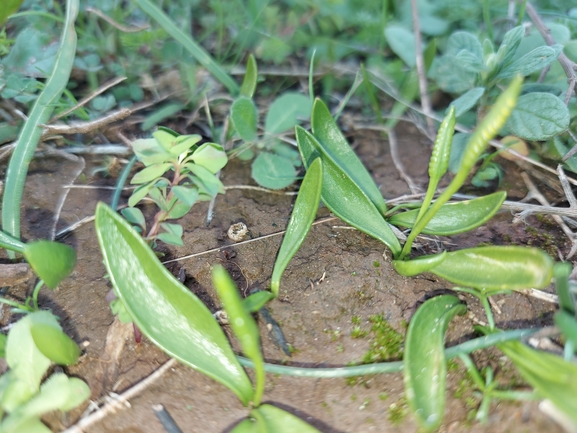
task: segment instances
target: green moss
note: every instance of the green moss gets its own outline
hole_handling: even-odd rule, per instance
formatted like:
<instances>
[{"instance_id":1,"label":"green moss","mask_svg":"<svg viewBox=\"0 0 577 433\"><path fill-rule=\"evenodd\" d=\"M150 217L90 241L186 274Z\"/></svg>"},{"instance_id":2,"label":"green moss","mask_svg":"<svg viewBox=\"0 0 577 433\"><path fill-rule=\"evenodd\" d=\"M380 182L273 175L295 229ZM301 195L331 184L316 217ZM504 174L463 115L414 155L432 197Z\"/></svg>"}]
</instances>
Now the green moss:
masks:
<instances>
[{"instance_id":1,"label":"green moss","mask_svg":"<svg viewBox=\"0 0 577 433\"><path fill-rule=\"evenodd\" d=\"M374 267L376 268L380 267L380 262L378 261L374 261L373 264Z\"/></svg>"},{"instance_id":2,"label":"green moss","mask_svg":"<svg viewBox=\"0 0 577 433\"><path fill-rule=\"evenodd\" d=\"M402 355L403 336L392 327L381 313L380 315L369 316L369 320L372 324L369 336L371 341L369 351L363 357L362 362L366 364L369 363L382 362L394 359L399 359Z\"/></svg>"},{"instance_id":3,"label":"green moss","mask_svg":"<svg viewBox=\"0 0 577 433\"><path fill-rule=\"evenodd\" d=\"M379 397L378 395L379 400L384 401L387 399L388 399L388 394L386 392L383 392L379 393Z\"/></svg>"},{"instance_id":4,"label":"green moss","mask_svg":"<svg viewBox=\"0 0 577 433\"><path fill-rule=\"evenodd\" d=\"M392 403L389 407L388 416L388 420L394 425L399 425L404 419L408 412L408 407L406 403L406 399L402 396L396 403Z\"/></svg>"},{"instance_id":5,"label":"green moss","mask_svg":"<svg viewBox=\"0 0 577 433\"><path fill-rule=\"evenodd\" d=\"M351 332L351 337L357 339L366 337L368 333L359 326L355 326Z\"/></svg>"}]
</instances>

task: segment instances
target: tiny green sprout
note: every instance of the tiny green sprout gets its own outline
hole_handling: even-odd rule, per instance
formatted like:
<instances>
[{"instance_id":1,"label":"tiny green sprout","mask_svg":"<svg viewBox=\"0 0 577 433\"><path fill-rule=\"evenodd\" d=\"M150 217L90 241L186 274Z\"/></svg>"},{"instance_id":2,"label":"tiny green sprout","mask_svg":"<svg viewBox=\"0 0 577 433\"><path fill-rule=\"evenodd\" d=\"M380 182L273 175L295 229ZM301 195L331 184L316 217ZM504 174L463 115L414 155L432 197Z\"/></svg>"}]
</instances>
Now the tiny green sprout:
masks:
<instances>
[{"instance_id":1,"label":"tiny green sprout","mask_svg":"<svg viewBox=\"0 0 577 433\"><path fill-rule=\"evenodd\" d=\"M408 407L405 398L401 397L396 403L392 403L389 407L388 416L388 420L394 425L399 425L403 420L406 416L408 412Z\"/></svg>"},{"instance_id":2,"label":"tiny green sprout","mask_svg":"<svg viewBox=\"0 0 577 433\"><path fill-rule=\"evenodd\" d=\"M389 396L388 395L386 392L383 392L379 393L379 397L378 395L379 400L383 401L387 400Z\"/></svg>"},{"instance_id":3,"label":"tiny green sprout","mask_svg":"<svg viewBox=\"0 0 577 433\"><path fill-rule=\"evenodd\" d=\"M378 268L380 267L380 263L378 260L373 262L373 267Z\"/></svg>"}]
</instances>

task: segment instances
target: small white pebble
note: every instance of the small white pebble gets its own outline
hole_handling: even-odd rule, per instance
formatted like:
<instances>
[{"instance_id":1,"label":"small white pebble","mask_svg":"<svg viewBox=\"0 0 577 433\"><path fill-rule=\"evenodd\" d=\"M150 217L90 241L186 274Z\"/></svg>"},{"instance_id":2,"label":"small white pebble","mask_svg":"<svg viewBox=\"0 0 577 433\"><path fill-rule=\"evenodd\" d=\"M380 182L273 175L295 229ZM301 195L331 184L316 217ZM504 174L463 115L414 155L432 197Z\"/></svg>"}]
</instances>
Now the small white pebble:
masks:
<instances>
[{"instance_id":1,"label":"small white pebble","mask_svg":"<svg viewBox=\"0 0 577 433\"><path fill-rule=\"evenodd\" d=\"M238 223L232 224L229 228L227 234L229 238L235 242L239 242L243 240L247 234L248 233L248 229L245 223L240 222Z\"/></svg>"}]
</instances>

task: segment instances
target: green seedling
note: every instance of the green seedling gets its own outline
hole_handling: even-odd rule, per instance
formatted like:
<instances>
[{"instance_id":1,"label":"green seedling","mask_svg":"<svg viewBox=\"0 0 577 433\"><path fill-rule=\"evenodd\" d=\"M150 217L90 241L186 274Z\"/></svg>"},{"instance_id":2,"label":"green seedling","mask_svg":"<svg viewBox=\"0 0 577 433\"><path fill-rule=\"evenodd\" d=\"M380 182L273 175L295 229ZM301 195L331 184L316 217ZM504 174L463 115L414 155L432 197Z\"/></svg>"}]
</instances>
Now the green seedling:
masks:
<instances>
[{"instance_id":1,"label":"green seedling","mask_svg":"<svg viewBox=\"0 0 577 433\"><path fill-rule=\"evenodd\" d=\"M227 157L221 146L214 143L197 144L202 137L195 135L180 136L166 129L161 129L153 134L153 138L136 140L133 144L134 153L146 167L132 178L131 183L139 185L128 200L129 207L122 210L122 214L140 230L147 242L154 243L157 239L172 245L182 245L183 227L177 224L168 223L167 220L182 218L197 201L211 200L219 193L225 193L221 182L215 175L227 162ZM147 232L144 214L134 206L147 196L158 206L159 210L156 214L152 225ZM167 173L171 173L171 179L167 179Z\"/></svg>"},{"instance_id":2,"label":"green seedling","mask_svg":"<svg viewBox=\"0 0 577 433\"><path fill-rule=\"evenodd\" d=\"M47 432L51 431L39 420L42 415L53 410L69 411L84 402L91 395L88 386L80 379L67 377L64 373L54 373L41 384L42 380L52 363L63 365L72 365L76 363L81 349L63 332L55 316L48 311L36 311L26 315L13 326L4 340L4 357L9 368L0 378L0 406L2 414L0 418L0 431L8 433L31 432Z\"/></svg>"}]
</instances>

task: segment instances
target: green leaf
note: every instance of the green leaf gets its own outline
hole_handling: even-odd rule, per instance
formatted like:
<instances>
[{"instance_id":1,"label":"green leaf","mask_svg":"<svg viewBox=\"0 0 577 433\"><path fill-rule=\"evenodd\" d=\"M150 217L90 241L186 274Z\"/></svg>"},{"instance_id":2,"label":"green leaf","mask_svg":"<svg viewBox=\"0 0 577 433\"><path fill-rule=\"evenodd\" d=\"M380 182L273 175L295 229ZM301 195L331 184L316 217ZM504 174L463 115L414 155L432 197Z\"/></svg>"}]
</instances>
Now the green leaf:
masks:
<instances>
[{"instance_id":1,"label":"green leaf","mask_svg":"<svg viewBox=\"0 0 577 433\"><path fill-rule=\"evenodd\" d=\"M265 132L269 134L278 134L289 130L298 124L301 121L298 119L308 119L311 114L311 103L307 96L300 94L291 92L287 92L274 100L270 106L265 119Z\"/></svg>"},{"instance_id":2,"label":"green leaf","mask_svg":"<svg viewBox=\"0 0 577 433\"><path fill-rule=\"evenodd\" d=\"M6 347L7 335L5 334L0 334L0 358L5 358L6 356L6 351L5 353Z\"/></svg>"},{"instance_id":3,"label":"green leaf","mask_svg":"<svg viewBox=\"0 0 577 433\"><path fill-rule=\"evenodd\" d=\"M105 265L116 292L135 323L146 337L168 354L189 366L222 383L234 392L246 406L251 399L253 394L250 381L237 360L223 332L204 304L175 278L161 263L139 234L132 229L129 224L104 203L99 203L96 212L96 230Z\"/></svg>"},{"instance_id":4,"label":"green leaf","mask_svg":"<svg viewBox=\"0 0 577 433\"><path fill-rule=\"evenodd\" d=\"M230 325L236 337L237 337L246 356L254 362L256 378L255 390L252 402L254 406L259 407L264 390L265 381L264 362L260 348L260 336L257 324L249 313L244 307L236 286L226 270L221 266L215 266L212 271L212 281L223 304L225 310L229 318Z\"/></svg>"},{"instance_id":5,"label":"green leaf","mask_svg":"<svg viewBox=\"0 0 577 433\"><path fill-rule=\"evenodd\" d=\"M277 190L288 187L296 180L296 172L294 166L290 160L284 157L274 154L266 152L261 152L253 162L251 171L253 179L260 185L266 188Z\"/></svg>"},{"instance_id":6,"label":"green leaf","mask_svg":"<svg viewBox=\"0 0 577 433\"><path fill-rule=\"evenodd\" d=\"M253 55L249 54L247 61L245 75L241 87L240 92L240 96L248 98L253 98L256 88L258 76L257 64L255 59Z\"/></svg>"},{"instance_id":7,"label":"green leaf","mask_svg":"<svg viewBox=\"0 0 577 433\"><path fill-rule=\"evenodd\" d=\"M545 141L555 136L568 129L570 120L569 110L562 100L555 96L549 93L534 92L519 97L516 105L506 125L506 127L510 132L519 137L524 139L538 141Z\"/></svg>"},{"instance_id":8,"label":"green leaf","mask_svg":"<svg viewBox=\"0 0 577 433\"><path fill-rule=\"evenodd\" d=\"M27 420L21 424L17 426L17 431L11 430L13 431L7 431L7 429L4 429L2 424L0 424L2 428L3 433L52 433L52 430L47 427L41 422L39 418L32 418Z\"/></svg>"},{"instance_id":9,"label":"green leaf","mask_svg":"<svg viewBox=\"0 0 577 433\"><path fill-rule=\"evenodd\" d=\"M31 335L38 349L49 359L53 362L59 365L71 365L75 364L80 354L80 347L58 327L43 323L34 323L34 319L31 328Z\"/></svg>"},{"instance_id":10,"label":"green leaf","mask_svg":"<svg viewBox=\"0 0 577 433\"><path fill-rule=\"evenodd\" d=\"M557 356L532 349L517 341L512 341L496 345L515 365L524 380L528 382L537 392L542 397L548 399L561 411L571 419L573 423L577 424L577 389L577 365L566 361Z\"/></svg>"},{"instance_id":11,"label":"green leaf","mask_svg":"<svg viewBox=\"0 0 577 433\"><path fill-rule=\"evenodd\" d=\"M500 63L505 67L507 67L513 58L522 39L525 33L525 26L517 26L506 33L501 44L497 53L497 58Z\"/></svg>"},{"instance_id":12,"label":"green leaf","mask_svg":"<svg viewBox=\"0 0 577 433\"><path fill-rule=\"evenodd\" d=\"M563 50L563 46L558 44L551 46L543 46L536 48L509 65L503 68L499 73L496 78L501 79L509 78L518 74L525 76L542 69L549 65L556 60L559 55Z\"/></svg>"},{"instance_id":13,"label":"green leaf","mask_svg":"<svg viewBox=\"0 0 577 433\"><path fill-rule=\"evenodd\" d=\"M470 33L463 31L457 31L450 35L447 41L446 53L449 55L456 56L462 52L466 52L470 54L472 58L475 58L482 62L483 58L483 51L482 46L477 37Z\"/></svg>"},{"instance_id":14,"label":"green leaf","mask_svg":"<svg viewBox=\"0 0 577 433\"><path fill-rule=\"evenodd\" d=\"M446 359L444 351L444 336L449 323L456 314L462 314L466 311L466 307L456 296L442 295L430 299L418 308L411 320L406 335L404 357L404 378L407 400L419 423L425 430L430 431L438 428L442 421L444 413L446 386Z\"/></svg>"},{"instance_id":15,"label":"green leaf","mask_svg":"<svg viewBox=\"0 0 577 433\"><path fill-rule=\"evenodd\" d=\"M234 101L231 107L231 116L232 122L239 135L244 141L251 142L255 141L257 138L257 119L258 115L256 106L252 100L245 97L241 97Z\"/></svg>"},{"instance_id":16,"label":"green leaf","mask_svg":"<svg viewBox=\"0 0 577 433\"><path fill-rule=\"evenodd\" d=\"M130 183L133 184L142 184L153 181L165 174L174 164L166 163L153 164L147 167L135 174Z\"/></svg>"},{"instance_id":17,"label":"green leaf","mask_svg":"<svg viewBox=\"0 0 577 433\"><path fill-rule=\"evenodd\" d=\"M254 313L259 311L266 303L275 298L274 294L268 291L258 291L250 295L242 300L243 306L246 311L250 313Z\"/></svg>"},{"instance_id":18,"label":"green leaf","mask_svg":"<svg viewBox=\"0 0 577 433\"><path fill-rule=\"evenodd\" d=\"M145 228L146 224L144 216L141 210L137 208L133 207L128 207L121 210L121 214L131 223L139 226Z\"/></svg>"},{"instance_id":19,"label":"green leaf","mask_svg":"<svg viewBox=\"0 0 577 433\"><path fill-rule=\"evenodd\" d=\"M218 179L212 171L207 169L203 166L193 163L186 164L186 168L197 177L190 176L193 181L200 187L204 188L205 192L212 197L216 196L219 193L224 193L224 188L221 181Z\"/></svg>"},{"instance_id":20,"label":"green leaf","mask_svg":"<svg viewBox=\"0 0 577 433\"><path fill-rule=\"evenodd\" d=\"M560 309L565 311L571 315L575 315L576 311L575 296L571 290L568 279L572 272L573 268L572 264L568 263L555 263L554 270L555 285L559 300L559 305Z\"/></svg>"},{"instance_id":21,"label":"green leaf","mask_svg":"<svg viewBox=\"0 0 577 433\"><path fill-rule=\"evenodd\" d=\"M133 207L141 201L156 185L156 180L147 184L141 185L136 188L133 192L128 201L129 207Z\"/></svg>"},{"instance_id":22,"label":"green leaf","mask_svg":"<svg viewBox=\"0 0 577 433\"><path fill-rule=\"evenodd\" d=\"M183 232L183 228L180 224L162 223L159 225L167 232L161 233L156 237L166 243L179 246L184 246L182 239Z\"/></svg>"},{"instance_id":23,"label":"green leaf","mask_svg":"<svg viewBox=\"0 0 577 433\"><path fill-rule=\"evenodd\" d=\"M24 0L5 0L5 1L4 5L0 9L0 25L1 25L13 14L18 10L23 1Z\"/></svg>"},{"instance_id":24,"label":"green leaf","mask_svg":"<svg viewBox=\"0 0 577 433\"><path fill-rule=\"evenodd\" d=\"M282 432L283 433L321 433L317 429L289 412L268 404L264 404L251 411L251 415L255 420L253 430L243 430L247 432L272 433Z\"/></svg>"},{"instance_id":25,"label":"green leaf","mask_svg":"<svg viewBox=\"0 0 577 433\"><path fill-rule=\"evenodd\" d=\"M434 235L440 235L445 236L465 232L477 227L487 222L499 209L506 198L506 192L497 192L486 196L460 202L447 204L443 205L423 230L422 233ZM419 210L415 209L392 216L388 221L391 225L412 228Z\"/></svg>"},{"instance_id":26,"label":"green leaf","mask_svg":"<svg viewBox=\"0 0 577 433\"><path fill-rule=\"evenodd\" d=\"M29 113L26 121L20 132L18 140L12 153L6 173L2 205L2 230L8 234L18 239L20 238L20 222L22 197L29 166L43 132L41 125L48 122L62 94L66 88L75 57L77 39L74 24L79 8L79 0L68 0L66 8L66 16L62 32L61 43L49 76L43 85L43 89Z\"/></svg>"},{"instance_id":27,"label":"green leaf","mask_svg":"<svg viewBox=\"0 0 577 433\"><path fill-rule=\"evenodd\" d=\"M190 210L192 206L185 203L181 201L177 201L172 207L166 217L166 219L178 219L182 217L187 214Z\"/></svg>"},{"instance_id":28,"label":"green leaf","mask_svg":"<svg viewBox=\"0 0 577 433\"><path fill-rule=\"evenodd\" d=\"M195 151L191 157L191 160L214 174L225 166L228 161L228 159L221 145L214 143L204 143Z\"/></svg>"},{"instance_id":29,"label":"green leaf","mask_svg":"<svg viewBox=\"0 0 577 433\"><path fill-rule=\"evenodd\" d=\"M318 98L314 104L311 122L312 133L316 140L310 143L321 153L324 163L327 157L331 159L335 165L339 167L370 199L379 211L383 214L387 211L387 207L381 193L368 172L362 163L346 140L329 111L326 105ZM318 139L319 145L316 145Z\"/></svg>"},{"instance_id":30,"label":"green leaf","mask_svg":"<svg viewBox=\"0 0 577 433\"><path fill-rule=\"evenodd\" d=\"M554 318L554 324L558 327L565 337L567 341L570 341L573 345L574 348L577 348L577 321L574 315L569 314L566 310L562 310L555 313Z\"/></svg>"},{"instance_id":31,"label":"green leaf","mask_svg":"<svg viewBox=\"0 0 577 433\"><path fill-rule=\"evenodd\" d=\"M435 59L431 68L430 76L434 79L439 87L443 90L450 93L462 93L473 87L476 81L478 74L468 70L459 66L455 57L447 55L444 55Z\"/></svg>"},{"instance_id":32,"label":"green leaf","mask_svg":"<svg viewBox=\"0 0 577 433\"><path fill-rule=\"evenodd\" d=\"M172 142L172 146L169 150L172 155L176 158L183 154L188 152L197 150L196 142L197 143L203 138L199 135L195 134L193 135L183 135L179 136Z\"/></svg>"},{"instance_id":33,"label":"green leaf","mask_svg":"<svg viewBox=\"0 0 577 433\"><path fill-rule=\"evenodd\" d=\"M323 173L323 166L320 158L316 158L309 166L300 188L276 261L274 267L271 280L271 290L275 297L278 296L281 277L293 256L297 252L309 231L316 215L319 205L322 187Z\"/></svg>"},{"instance_id":34,"label":"green leaf","mask_svg":"<svg viewBox=\"0 0 577 433\"><path fill-rule=\"evenodd\" d=\"M553 260L542 250L535 248L512 246L489 246L484 247L465 249L447 253L445 258L438 264L428 269L422 269L421 272L428 271L455 284L487 291L514 290L530 288L540 289L546 287L551 281L553 274ZM432 256L426 256L418 260L424 260Z\"/></svg>"},{"instance_id":35,"label":"green leaf","mask_svg":"<svg viewBox=\"0 0 577 433\"><path fill-rule=\"evenodd\" d=\"M149 138L147 139L137 139L132 143L133 151L140 161L146 166L154 164L162 163L173 160L174 157L167 148L160 143L156 138ZM159 132L158 130L155 134Z\"/></svg>"},{"instance_id":36,"label":"green leaf","mask_svg":"<svg viewBox=\"0 0 577 433\"><path fill-rule=\"evenodd\" d=\"M415 66L416 59L415 52L415 40L413 32L405 28L404 26L395 24L388 24L385 29L384 34L391 50L411 68Z\"/></svg>"},{"instance_id":37,"label":"green leaf","mask_svg":"<svg viewBox=\"0 0 577 433\"><path fill-rule=\"evenodd\" d=\"M179 185L172 187L171 191L175 196L185 204L190 207L197 201L198 197L198 189L193 186Z\"/></svg>"},{"instance_id":38,"label":"green leaf","mask_svg":"<svg viewBox=\"0 0 577 433\"><path fill-rule=\"evenodd\" d=\"M184 32L179 27L162 9L150 0L135 0L139 7L153 19L169 34L178 42L202 65L219 81L227 88L230 93L234 96L239 93L239 88L236 82L232 78L209 54L205 49L201 46L188 34Z\"/></svg>"},{"instance_id":39,"label":"green leaf","mask_svg":"<svg viewBox=\"0 0 577 433\"><path fill-rule=\"evenodd\" d=\"M34 271L45 283L50 289L55 289L61 281L69 275L75 267L76 261L76 253L74 249L67 245L55 242L43 240L27 243L24 248L24 256Z\"/></svg>"},{"instance_id":40,"label":"green leaf","mask_svg":"<svg viewBox=\"0 0 577 433\"><path fill-rule=\"evenodd\" d=\"M471 89L450 103L449 107L454 106L456 111L455 116L458 117L465 113L474 107L485 91L485 87L476 87ZM449 108L445 111L448 112Z\"/></svg>"},{"instance_id":41,"label":"green leaf","mask_svg":"<svg viewBox=\"0 0 577 433\"><path fill-rule=\"evenodd\" d=\"M321 147L313 135L298 126L295 131L299 149L304 163L307 169L313 161L320 156L323 163L323 176L321 197L326 206L337 216L344 221L363 232L379 240L387 245L395 255L401 251L400 244L379 210L359 186L329 158L324 158L318 151Z\"/></svg>"},{"instance_id":42,"label":"green leaf","mask_svg":"<svg viewBox=\"0 0 577 433\"><path fill-rule=\"evenodd\" d=\"M421 256L412 260L393 260L393 267L398 273L404 276L414 276L430 270L444 261L448 253L445 251L439 254Z\"/></svg>"}]
</instances>

